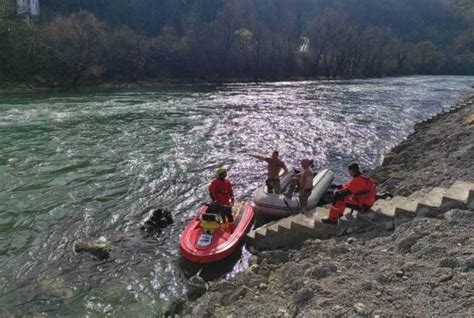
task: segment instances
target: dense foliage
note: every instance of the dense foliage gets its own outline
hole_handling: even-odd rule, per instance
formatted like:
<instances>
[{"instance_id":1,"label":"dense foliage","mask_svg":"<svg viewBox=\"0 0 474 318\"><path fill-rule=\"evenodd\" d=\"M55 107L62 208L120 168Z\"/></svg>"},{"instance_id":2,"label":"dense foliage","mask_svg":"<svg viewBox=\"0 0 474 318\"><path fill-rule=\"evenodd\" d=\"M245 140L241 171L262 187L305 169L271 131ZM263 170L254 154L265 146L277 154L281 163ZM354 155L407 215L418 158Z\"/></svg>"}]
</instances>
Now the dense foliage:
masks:
<instances>
[{"instance_id":1,"label":"dense foliage","mask_svg":"<svg viewBox=\"0 0 474 318\"><path fill-rule=\"evenodd\" d=\"M270 80L296 78L372 77L377 76L415 74L474 74L474 2L469 0L194 0L43 0L41 4L41 17L32 21L6 14L0 16L0 81L38 81L45 84L72 85L100 80L138 81L151 79L254 80Z\"/></svg>"}]
</instances>

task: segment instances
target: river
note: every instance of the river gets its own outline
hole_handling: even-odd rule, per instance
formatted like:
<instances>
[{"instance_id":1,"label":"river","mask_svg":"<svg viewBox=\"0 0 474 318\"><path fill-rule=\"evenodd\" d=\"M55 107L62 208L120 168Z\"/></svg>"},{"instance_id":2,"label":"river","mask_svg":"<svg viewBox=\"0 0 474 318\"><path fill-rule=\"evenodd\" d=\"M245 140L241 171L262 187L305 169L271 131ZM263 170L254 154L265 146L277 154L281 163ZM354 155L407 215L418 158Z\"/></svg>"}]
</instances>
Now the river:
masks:
<instances>
[{"instance_id":1,"label":"river","mask_svg":"<svg viewBox=\"0 0 474 318\"><path fill-rule=\"evenodd\" d=\"M472 90L474 77L402 77L366 80L289 82L250 84L164 86L159 88L133 91L52 91L37 93L0 93L0 314L68 316L153 316L164 312L171 303L185 292L186 267L182 265L177 243L180 232L208 196L207 187L217 167L227 165L237 198L251 201L253 192L265 180L265 165L254 160L248 154L269 155L276 148L285 162L297 165L301 158L313 158L319 166L334 169L338 182L346 180L345 165L355 161L368 168L378 165L389 150L412 132L415 122L453 106L460 96ZM163 207L172 210L175 222L160 235L145 237L139 229L152 207ZM101 235L113 241L111 255L107 261L97 261L87 254L74 254L72 247L75 240L98 239ZM247 264L238 260L223 270L222 277L234 274Z\"/></svg>"}]
</instances>

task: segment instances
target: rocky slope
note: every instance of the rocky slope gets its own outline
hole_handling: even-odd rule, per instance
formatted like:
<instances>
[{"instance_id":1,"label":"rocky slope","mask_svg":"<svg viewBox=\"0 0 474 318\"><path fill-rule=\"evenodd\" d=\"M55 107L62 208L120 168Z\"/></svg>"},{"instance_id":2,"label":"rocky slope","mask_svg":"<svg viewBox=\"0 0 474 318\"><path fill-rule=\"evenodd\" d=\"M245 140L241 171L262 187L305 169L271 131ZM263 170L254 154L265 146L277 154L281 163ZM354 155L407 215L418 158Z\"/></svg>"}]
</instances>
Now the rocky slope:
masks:
<instances>
[{"instance_id":1,"label":"rocky slope","mask_svg":"<svg viewBox=\"0 0 474 318\"><path fill-rule=\"evenodd\" d=\"M380 316L397 315L450 316L454 315L474 316L474 211L456 209L446 213L439 219L418 217L400 225L393 231L387 231L380 227L371 227L361 233L341 236L326 241L309 240L298 250L285 250L258 252L253 259L254 264L248 270L237 275L234 280L205 283L196 278L191 283L190 296L199 296L206 288L207 292L196 300L187 302L181 314L196 317L293 317L336 316ZM474 113L473 104L456 111L437 116L429 122L417 125L415 133L399 145L387 157L383 165L372 172L391 190L399 194L408 194L425 186L448 186L456 179L474 181L474 172L472 168L474 140L474 126L466 124L466 119Z\"/></svg>"},{"instance_id":2,"label":"rocky slope","mask_svg":"<svg viewBox=\"0 0 474 318\"><path fill-rule=\"evenodd\" d=\"M391 151L385 158L383 164L372 172L376 179L385 184L387 189L392 191L396 194L407 195L423 187L436 186L450 186L455 180L474 181L473 159L474 155L474 134L473 123L470 119L474 112L474 105L467 102L474 102L474 96L469 96L459 103L467 103L466 106L449 113L442 113L425 122L415 125L415 132Z\"/></svg>"}]
</instances>

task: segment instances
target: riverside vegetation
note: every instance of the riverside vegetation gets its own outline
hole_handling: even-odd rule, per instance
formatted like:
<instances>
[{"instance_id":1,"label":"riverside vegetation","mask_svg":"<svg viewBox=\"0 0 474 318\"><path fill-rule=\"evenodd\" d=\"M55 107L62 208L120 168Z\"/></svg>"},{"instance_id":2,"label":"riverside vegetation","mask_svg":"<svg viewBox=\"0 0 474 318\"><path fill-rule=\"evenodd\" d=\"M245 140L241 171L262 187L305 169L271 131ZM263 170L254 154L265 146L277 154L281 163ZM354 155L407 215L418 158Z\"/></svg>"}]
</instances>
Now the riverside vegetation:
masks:
<instances>
[{"instance_id":1,"label":"riverside vegetation","mask_svg":"<svg viewBox=\"0 0 474 318\"><path fill-rule=\"evenodd\" d=\"M0 6L0 82L5 86L21 83L43 86L75 86L106 81L138 82L149 80L181 81L266 80L309 78L371 77L414 74L474 74L474 6L471 1L453 0L391 0L385 1L363 0L340 0L336 1L316 0L268 0L154 1L150 0L92 1L41 1L41 16L27 22L22 18L16 17L6 4L14 1L7 0Z\"/></svg>"}]
</instances>

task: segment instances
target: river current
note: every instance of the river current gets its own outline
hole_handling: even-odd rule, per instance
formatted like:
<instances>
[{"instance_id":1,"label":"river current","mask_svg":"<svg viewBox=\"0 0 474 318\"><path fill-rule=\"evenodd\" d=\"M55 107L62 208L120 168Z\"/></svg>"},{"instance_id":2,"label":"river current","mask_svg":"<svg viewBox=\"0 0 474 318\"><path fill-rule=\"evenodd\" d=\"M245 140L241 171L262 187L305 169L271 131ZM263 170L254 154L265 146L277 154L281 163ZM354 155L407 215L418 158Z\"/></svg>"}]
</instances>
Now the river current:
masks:
<instances>
[{"instance_id":1,"label":"river current","mask_svg":"<svg viewBox=\"0 0 474 318\"><path fill-rule=\"evenodd\" d=\"M416 122L453 106L462 95L472 91L474 77L403 77L368 80L289 82L250 84L164 86L159 88L133 91L103 91L49 92L22 94L0 93L0 314L26 315L41 314L56 316L153 316L162 313L185 292L186 267L178 252L178 237L187 222L208 199L208 186L218 166L227 165L237 199L251 201L254 190L265 180L265 165L254 160L249 154L269 155L278 149L284 162L297 165L302 158L313 158L318 166L333 169L338 183L347 180L345 165L356 161L368 169L377 166L389 150L411 133ZM160 235L145 237L139 229L152 207L163 207L172 211L175 222ZM105 261L94 260L89 254L75 254L72 247L75 241L98 238L102 235L112 242L111 257ZM234 274L246 266L244 258L217 268L223 278Z\"/></svg>"}]
</instances>

